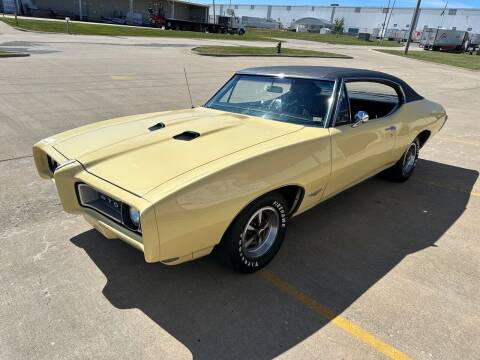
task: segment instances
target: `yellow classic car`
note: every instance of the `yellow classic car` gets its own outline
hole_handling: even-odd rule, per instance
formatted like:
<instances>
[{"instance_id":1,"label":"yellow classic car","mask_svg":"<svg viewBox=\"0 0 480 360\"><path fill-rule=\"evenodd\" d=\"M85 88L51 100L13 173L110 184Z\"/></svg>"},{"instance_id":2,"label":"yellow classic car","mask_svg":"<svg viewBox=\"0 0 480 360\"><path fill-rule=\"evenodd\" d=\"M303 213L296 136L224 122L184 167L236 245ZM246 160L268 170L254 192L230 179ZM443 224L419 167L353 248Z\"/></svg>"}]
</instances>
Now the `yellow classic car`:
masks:
<instances>
[{"instance_id":1,"label":"yellow classic car","mask_svg":"<svg viewBox=\"0 0 480 360\"><path fill-rule=\"evenodd\" d=\"M344 190L382 171L395 181L406 181L414 170L421 147L442 128L448 117L443 107L422 97L401 79L381 72L348 68L288 66L255 68L238 71L204 106L191 109L130 116L94 123L47 138L34 145L33 154L40 177L54 179L64 211L84 216L88 222L107 238L120 239L143 252L146 261L174 265L207 255L213 251L239 272L253 272L267 265L280 248L285 236L289 219Z\"/></svg>"}]
</instances>

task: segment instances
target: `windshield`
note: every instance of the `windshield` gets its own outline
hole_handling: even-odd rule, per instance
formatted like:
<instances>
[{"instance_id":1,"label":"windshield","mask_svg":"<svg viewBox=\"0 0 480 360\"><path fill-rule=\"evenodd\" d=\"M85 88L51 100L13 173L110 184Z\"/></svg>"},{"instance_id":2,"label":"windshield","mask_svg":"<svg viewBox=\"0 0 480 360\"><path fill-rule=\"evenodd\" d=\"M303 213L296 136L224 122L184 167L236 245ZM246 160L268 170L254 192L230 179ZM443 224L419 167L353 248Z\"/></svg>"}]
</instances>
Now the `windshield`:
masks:
<instances>
[{"instance_id":1,"label":"windshield","mask_svg":"<svg viewBox=\"0 0 480 360\"><path fill-rule=\"evenodd\" d=\"M331 104L334 82L327 81L270 76L242 75L235 75L204 107L231 112L256 116L268 119L298 123L324 125Z\"/></svg>"}]
</instances>

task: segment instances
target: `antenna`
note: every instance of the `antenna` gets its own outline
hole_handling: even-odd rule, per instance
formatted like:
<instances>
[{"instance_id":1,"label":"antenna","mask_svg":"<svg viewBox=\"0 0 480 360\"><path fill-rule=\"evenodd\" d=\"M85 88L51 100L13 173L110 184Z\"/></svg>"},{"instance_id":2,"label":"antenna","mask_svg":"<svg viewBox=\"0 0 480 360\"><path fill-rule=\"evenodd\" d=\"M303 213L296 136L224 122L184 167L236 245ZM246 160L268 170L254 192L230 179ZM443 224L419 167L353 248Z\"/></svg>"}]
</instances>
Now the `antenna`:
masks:
<instances>
[{"instance_id":1,"label":"antenna","mask_svg":"<svg viewBox=\"0 0 480 360\"><path fill-rule=\"evenodd\" d=\"M194 106L191 93L188 79L186 69L184 66L184 74L186 82L187 88L189 95L190 100L191 108L194 108Z\"/></svg>"}]
</instances>

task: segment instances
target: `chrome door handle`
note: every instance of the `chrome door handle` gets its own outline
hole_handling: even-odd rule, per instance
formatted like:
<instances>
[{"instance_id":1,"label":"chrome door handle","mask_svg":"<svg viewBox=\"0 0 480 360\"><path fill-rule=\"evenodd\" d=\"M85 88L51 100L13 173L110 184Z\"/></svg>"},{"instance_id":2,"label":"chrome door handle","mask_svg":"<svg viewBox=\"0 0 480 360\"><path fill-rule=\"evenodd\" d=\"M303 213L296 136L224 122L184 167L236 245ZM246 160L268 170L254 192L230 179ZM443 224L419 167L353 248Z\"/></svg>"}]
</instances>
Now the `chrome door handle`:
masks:
<instances>
[{"instance_id":1,"label":"chrome door handle","mask_svg":"<svg viewBox=\"0 0 480 360\"><path fill-rule=\"evenodd\" d=\"M396 130L396 126L389 126L391 127L385 128L385 131L395 131Z\"/></svg>"}]
</instances>

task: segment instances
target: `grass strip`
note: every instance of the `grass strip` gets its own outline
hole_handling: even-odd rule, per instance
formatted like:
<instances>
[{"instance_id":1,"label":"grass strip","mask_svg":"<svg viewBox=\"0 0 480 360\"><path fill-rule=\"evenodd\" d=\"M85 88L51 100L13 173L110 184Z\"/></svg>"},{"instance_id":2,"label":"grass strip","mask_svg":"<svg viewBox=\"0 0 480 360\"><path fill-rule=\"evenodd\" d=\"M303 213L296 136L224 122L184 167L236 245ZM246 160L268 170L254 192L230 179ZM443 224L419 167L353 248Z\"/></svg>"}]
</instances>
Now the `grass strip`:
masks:
<instances>
[{"instance_id":1,"label":"grass strip","mask_svg":"<svg viewBox=\"0 0 480 360\"><path fill-rule=\"evenodd\" d=\"M474 70L480 70L480 56L476 55L471 55L467 53L452 53L436 51L410 51L406 56L403 51L395 50L383 50L385 49L377 50L378 51L389 54L405 57L412 59L420 60L434 63L450 65L452 66Z\"/></svg>"},{"instance_id":2,"label":"grass strip","mask_svg":"<svg viewBox=\"0 0 480 360\"><path fill-rule=\"evenodd\" d=\"M283 47L279 55L276 47L258 47L236 46L202 46L191 49L196 53L200 55L213 56L260 56L283 57L304 57L327 58L332 58L351 59L351 57L341 54L319 51L287 48Z\"/></svg>"}]
</instances>

